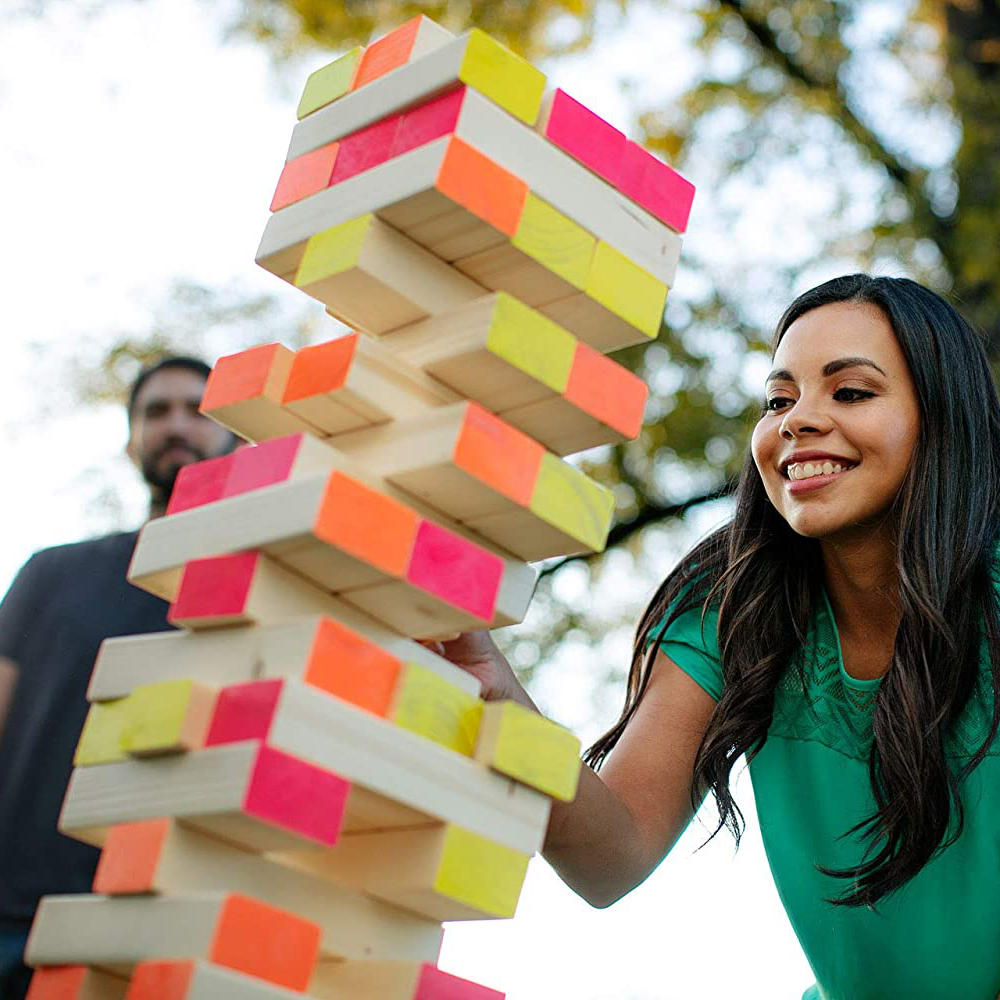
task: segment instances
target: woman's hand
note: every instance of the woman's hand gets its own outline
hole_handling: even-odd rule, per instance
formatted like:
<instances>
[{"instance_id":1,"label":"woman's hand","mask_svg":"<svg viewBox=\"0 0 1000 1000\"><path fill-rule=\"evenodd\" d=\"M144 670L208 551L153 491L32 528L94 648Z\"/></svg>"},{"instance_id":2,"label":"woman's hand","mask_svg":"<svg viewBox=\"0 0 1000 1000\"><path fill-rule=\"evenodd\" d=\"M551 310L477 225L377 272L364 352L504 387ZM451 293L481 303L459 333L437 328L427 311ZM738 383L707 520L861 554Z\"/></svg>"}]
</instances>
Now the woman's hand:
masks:
<instances>
[{"instance_id":1,"label":"woman's hand","mask_svg":"<svg viewBox=\"0 0 1000 1000\"><path fill-rule=\"evenodd\" d=\"M511 667L487 631L476 631L462 634L451 640L443 641L424 640L423 645L452 662L479 680L482 686L481 696L487 701L514 699L527 706L535 708L527 694L518 681Z\"/></svg>"}]
</instances>

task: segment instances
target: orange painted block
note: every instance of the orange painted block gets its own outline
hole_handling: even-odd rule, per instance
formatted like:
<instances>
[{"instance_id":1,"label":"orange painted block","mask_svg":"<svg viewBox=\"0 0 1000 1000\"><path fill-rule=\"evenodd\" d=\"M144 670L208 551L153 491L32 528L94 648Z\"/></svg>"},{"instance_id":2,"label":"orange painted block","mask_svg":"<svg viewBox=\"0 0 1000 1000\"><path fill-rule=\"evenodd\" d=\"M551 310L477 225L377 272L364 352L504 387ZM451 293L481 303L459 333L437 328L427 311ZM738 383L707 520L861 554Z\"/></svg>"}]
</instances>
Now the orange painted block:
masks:
<instances>
[{"instance_id":1,"label":"orange painted block","mask_svg":"<svg viewBox=\"0 0 1000 1000\"><path fill-rule=\"evenodd\" d=\"M93 880L93 892L103 894L124 894L148 892L155 888L155 874L159 858L172 821L166 817L148 820L118 824L112 827L103 846Z\"/></svg>"},{"instance_id":2,"label":"orange painted block","mask_svg":"<svg viewBox=\"0 0 1000 1000\"><path fill-rule=\"evenodd\" d=\"M195 969L194 961L155 961L139 963L135 966L127 995L125 1000L185 1000Z\"/></svg>"},{"instance_id":3,"label":"orange painted block","mask_svg":"<svg viewBox=\"0 0 1000 1000\"><path fill-rule=\"evenodd\" d=\"M83 965L56 966L40 967L34 971L25 1000L113 1000L119 1000L126 995L127 982Z\"/></svg>"},{"instance_id":4,"label":"orange painted block","mask_svg":"<svg viewBox=\"0 0 1000 1000\"><path fill-rule=\"evenodd\" d=\"M421 15L413 18L384 36L369 44L361 59L351 89L355 90L439 46L450 40L453 36L448 31L426 17Z\"/></svg>"},{"instance_id":5,"label":"orange painted block","mask_svg":"<svg viewBox=\"0 0 1000 1000\"><path fill-rule=\"evenodd\" d=\"M460 139L455 138L451 141L439 171L436 185L439 191L510 238L515 234L528 192L527 184Z\"/></svg>"},{"instance_id":6,"label":"orange painted block","mask_svg":"<svg viewBox=\"0 0 1000 1000\"><path fill-rule=\"evenodd\" d=\"M294 356L292 351L280 344L272 343L220 358L207 380L200 411L240 435L251 440L262 440L283 434L315 429L305 421L284 409L281 401Z\"/></svg>"},{"instance_id":7,"label":"orange painted block","mask_svg":"<svg viewBox=\"0 0 1000 1000\"><path fill-rule=\"evenodd\" d=\"M270 205L270 211L275 212L322 190L330 185L338 156L339 142L332 142L285 163Z\"/></svg>"},{"instance_id":8,"label":"orange painted block","mask_svg":"<svg viewBox=\"0 0 1000 1000\"><path fill-rule=\"evenodd\" d=\"M622 192L678 233L683 233L687 226L695 192L695 186L637 143L631 141L626 145L618 186Z\"/></svg>"},{"instance_id":9,"label":"orange painted block","mask_svg":"<svg viewBox=\"0 0 1000 1000\"><path fill-rule=\"evenodd\" d=\"M630 440L639 435L649 388L641 378L586 344L578 343L574 355L573 362L564 398Z\"/></svg>"},{"instance_id":10,"label":"orange painted block","mask_svg":"<svg viewBox=\"0 0 1000 1000\"><path fill-rule=\"evenodd\" d=\"M355 395L347 390L347 381L357 353L359 334L353 334L302 349L295 355L281 401L289 411L301 415L307 420L307 414L330 434L368 426L373 422L368 411L364 410Z\"/></svg>"}]
</instances>

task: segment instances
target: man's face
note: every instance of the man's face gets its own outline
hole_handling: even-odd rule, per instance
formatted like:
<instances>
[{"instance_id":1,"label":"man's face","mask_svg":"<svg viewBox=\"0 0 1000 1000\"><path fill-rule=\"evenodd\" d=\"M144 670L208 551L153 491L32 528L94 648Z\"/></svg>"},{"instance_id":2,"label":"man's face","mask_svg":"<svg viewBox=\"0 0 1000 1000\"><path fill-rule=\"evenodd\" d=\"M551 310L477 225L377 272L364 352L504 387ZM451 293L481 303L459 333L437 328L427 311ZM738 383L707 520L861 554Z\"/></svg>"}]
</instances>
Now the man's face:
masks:
<instances>
[{"instance_id":1,"label":"man's face","mask_svg":"<svg viewBox=\"0 0 1000 1000\"><path fill-rule=\"evenodd\" d=\"M227 453L235 447L236 439L229 431L199 413L198 409L205 386L205 379L199 374L186 368L165 368L149 377L137 394L131 416L130 435L126 451L151 488L154 498L166 501L171 494L177 473L182 466Z\"/></svg>"}]
</instances>

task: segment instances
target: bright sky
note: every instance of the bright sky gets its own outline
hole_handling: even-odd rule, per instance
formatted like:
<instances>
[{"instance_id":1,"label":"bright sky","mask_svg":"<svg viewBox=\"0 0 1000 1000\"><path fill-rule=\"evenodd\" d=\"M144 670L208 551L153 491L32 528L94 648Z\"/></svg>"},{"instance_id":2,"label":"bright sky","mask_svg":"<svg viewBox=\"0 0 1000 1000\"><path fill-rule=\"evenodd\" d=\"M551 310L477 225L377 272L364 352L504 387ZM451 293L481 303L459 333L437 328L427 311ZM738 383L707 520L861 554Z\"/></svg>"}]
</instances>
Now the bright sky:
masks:
<instances>
[{"instance_id":1,"label":"bright sky","mask_svg":"<svg viewBox=\"0 0 1000 1000\"><path fill-rule=\"evenodd\" d=\"M253 258L292 125L300 83L325 57L306 59L284 87L259 46L221 40L212 5L189 0L150 0L123 4L89 20L56 2L50 19L5 24L0 72L0 175L5 179L4 238L0 243L4 357L0 378L4 476L0 544L0 593L32 550L115 527L106 509L90 505L103 490L121 498L117 524L130 527L141 521L145 493L120 454L125 418L115 409L71 413L59 387L59 366L93 355L94 345L143 322L176 276L276 293L279 282L254 266ZM736 788L749 827L736 860L725 832L694 857L703 830L696 823L649 881L611 909L597 912L575 897L539 858L532 865L516 919L449 927L441 967L505 991L510 1000L691 1000L798 998L812 980L771 882L758 833L747 775ZM666 34L653 15L638 8L626 32L612 33L587 57L550 68L550 78L614 122L627 125L626 104L614 81L624 73L638 81L684 67L683 39ZM602 703L597 718L580 710L587 658L555 665L539 679L538 698L561 721L579 719L578 734L587 741L612 719L620 705L621 690ZM711 525L704 517L692 519L690 540Z\"/></svg>"}]
</instances>

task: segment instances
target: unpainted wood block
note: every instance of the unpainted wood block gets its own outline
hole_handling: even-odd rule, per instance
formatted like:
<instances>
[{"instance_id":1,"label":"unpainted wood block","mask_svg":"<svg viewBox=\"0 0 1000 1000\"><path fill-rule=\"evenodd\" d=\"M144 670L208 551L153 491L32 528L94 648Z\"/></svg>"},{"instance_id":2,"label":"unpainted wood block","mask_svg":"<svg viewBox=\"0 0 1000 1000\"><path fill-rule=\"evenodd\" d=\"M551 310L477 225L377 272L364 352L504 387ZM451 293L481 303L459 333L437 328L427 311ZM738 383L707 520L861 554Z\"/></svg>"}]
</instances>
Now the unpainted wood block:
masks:
<instances>
[{"instance_id":1,"label":"unpainted wood block","mask_svg":"<svg viewBox=\"0 0 1000 1000\"><path fill-rule=\"evenodd\" d=\"M295 356L281 400L286 410L316 424L320 436L338 434L391 421L416 417L436 406L455 401L455 394L397 356L393 351L373 338L359 334L352 334L302 349Z\"/></svg>"},{"instance_id":2,"label":"unpainted wood block","mask_svg":"<svg viewBox=\"0 0 1000 1000\"><path fill-rule=\"evenodd\" d=\"M45 965L82 963L117 970L127 969L138 962L154 958L200 957L291 989L303 990L310 980L318 953L320 930L316 925L292 913L242 894L219 892L167 897L46 896L40 903L28 940L26 955L33 964Z\"/></svg>"},{"instance_id":3,"label":"unpainted wood block","mask_svg":"<svg viewBox=\"0 0 1000 1000\"><path fill-rule=\"evenodd\" d=\"M575 798L580 768L580 741L565 728L513 701L485 703L475 753L476 760L503 774L562 801L571 801Z\"/></svg>"},{"instance_id":4,"label":"unpainted wood block","mask_svg":"<svg viewBox=\"0 0 1000 1000\"><path fill-rule=\"evenodd\" d=\"M679 233L683 233L686 229L695 193L694 185L637 143L629 141L626 146L618 185L624 194Z\"/></svg>"},{"instance_id":5,"label":"unpainted wood block","mask_svg":"<svg viewBox=\"0 0 1000 1000\"><path fill-rule=\"evenodd\" d=\"M340 834L350 783L337 775L257 742L242 742L182 754L110 763L99 767L77 768L71 777L59 822L60 831L90 844L101 845L112 825L170 815L249 850L277 850L334 844Z\"/></svg>"},{"instance_id":6,"label":"unpainted wood block","mask_svg":"<svg viewBox=\"0 0 1000 1000\"><path fill-rule=\"evenodd\" d=\"M129 708L122 736L122 748L131 756L143 756L190 751L204 746L207 729L214 707L216 692L213 688L190 679L177 679L137 685L128 697Z\"/></svg>"},{"instance_id":7,"label":"unpainted wood block","mask_svg":"<svg viewBox=\"0 0 1000 1000\"><path fill-rule=\"evenodd\" d=\"M392 155L395 143L395 137L400 121L401 115L392 115L349 135L339 140L339 147L329 184L336 184L387 161Z\"/></svg>"},{"instance_id":8,"label":"unpainted wood block","mask_svg":"<svg viewBox=\"0 0 1000 1000\"><path fill-rule=\"evenodd\" d=\"M606 306L608 310L650 338L656 338L662 322L667 292L667 286L606 243L598 242L587 283L587 296ZM611 334L602 344L600 336L596 335L587 341L600 350L615 350L620 346L617 338L611 340Z\"/></svg>"},{"instance_id":9,"label":"unpainted wood block","mask_svg":"<svg viewBox=\"0 0 1000 1000\"><path fill-rule=\"evenodd\" d=\"M62 965L37 967L32 976L25 1000L124 1000L129 980L83 965Z\"/></svg>"},{"instance_id":10,"label":"unpainted wood block","mask_svg":"<svg viewBox=\"0 0 1000 1000\"><path fill-rule=\"evenodd\" d=\"M321 931L319 950L323 959L363 959L436 960L442 939L442 928L327 881L319 881L294 868L283 865L165 818L116 826L110 831L98 863L93 891L114 895L148 892L173 894L227 890L242 893L295 913L315 924Z\"/></svg>"},{"instance_id":11,"label":"unpainted wood block","mask_svg":"<svg viewBox=\"0 0 1000 1000\"><path fill-rule=\"evenodd\" d=\"M327 772L335 773L351 786L341 832L421 826L436 821L449 822L529 855L540 847L548 816L549 800L542 794L512 782L464 756L404 728L340 700L298 680L285 679L267 733L268 747ZM199 752L232 751L248 744L237 742ZM98 770L108 771L121 765L108 765Z\"/></svg>"},{"instance_id":12,"label":"unpainted wood block","mask_svg":"<svg viewBox=\"0 0 1000 1000\"><path fill-rule=\"evenodd\" d=\"M126 1000L309 1000L299 991L291 991L253 976L249 976L199 959L140 962L134 967Z\"/></svg>"},{"instance_id":13,"label":"unpainted wood block","mask_svg":"<svg viewBox=\"0 0 1000 1000\"><path fill-rule=\"evenodd\" d=\"M127 755L123 745L123 734L129 718L130 704L127 698L119 699L91 704L74 754L74 767L83 767L108 763L126 759Z\"/></svg>"},{"instance_id":14,"label":"unpainted wood block","mask_svg":"<svg viewBox=\"0 0 1000 1000\"><path fill-rule=\"evenodd\" d=\"M345 835L334 850L298 852L281 856L283 861L313 876L361 891L436 921L507 918L514 916L530 857L451 823L413 830L383 831Z\"/></svg>"},{"instance_id":15,"label":"unpainted wood block","mask_svg":"<svg viewBox=\"0 0 1000 1000\"><path fill-rule=\"evenodd\" d=\"M292 351L280 344L275 343L254 348L221 358L214 367L207 381L200 408L201 412L246 439L256 441L284 434L316 429L282 407L281 400L294 356Z\"/></svg>"},{"instance_id":16,"label":"unpainted wood block","mask_svg":"<svg viewBox=\"0 0 1000 1000\"><path fill-rule=\"evenodd\" d=\"M166 510L168 516L221 499L225 494L225 488L235 453L230 454L183 466L178 471L175 482Z\"/></svg>"},{"instance_id":17,"label":"unpainted wood block","mask_svg":"<svg viewBox=\"0 0 1000 1000\"><path fill-rule=\"evenodd\" d=\"M476 697L482 689L478 679L416 642L410 641L344 602L330 598L330 617L326 615L303 616L292 622L271 626L253 626L216 631L172 632L110 638L101 644L87 694L89 701L104 701L126 696L140 683L195 677L215 688L267 677L299 677L324 690L355 663L359 674L374 672L382 658L416 663Z\"/></svg>"},{"instance_id":18,"label":"unpainted wood block","mask_svg":"<svg viewBox=\"0 0 1000 1000\"><path fill-rule=\"evenodd\" d=\"M543 97L536 129L551 142L609 183L618 187L627 143L627 136L559 88Z\"/></svg>"},{"instance_id":19,"label":"unpainted wood block","mask_svg":"<svg viewBox=\"0 0 1000 1000\"><path fill-rule=\"evenodd\" d=\"M381 1000L475 1000L503 1000L503 993L442 971L432 964L357 962L328 963L318 966L310 987L311 994L325 1000L344 1000L348 998L377 997Z\"/></svg>"},{"instance_id":20,"label":"unpainted wood block","mask_svg":"<svg viewBox=\"0 0 1000 1000\"><path fill-rule=\"evenodd\" d=\"M482 288L409 239L370 213L312 236L307 243L293 283L327 306L327 311L359 331L379 335L473 299L483 294Z\"/></svg>"},{"instance_id":21,"label":"unpainted wood block","mask_svg":"<svg viewBox=\"0 0 1000 1000\"><path fill-rule=\"evenodd\" d=\"M409 62L436 50L454 39L454 34L424 15L419 15L369 44L365 51L352 84L353 91L366 85Z\"/></svg>"},{"instance_id":22,"label":"unpainted wood block","mask_svg":"<svg viewBox=\"0 0 1000 1000\"><path fill-rule=\"evenodd\" d=\"M357 71L364 49L358 46L312 73L308 78L297 109L297 118L301 119L327 105L349 92Z\"/></svg>"},{"instance_id":23,"label":"unpainted wood block","mask_svg":"<svg viewBox=\"0 0 1000 1000\"><path fill-rule=\"evenodd\" d=\"M275 212L325 189L331 184L340 146L340 142L332 142L285 163L282 169L270 206L270 211Z\"/></svg>"}]
</instances>

